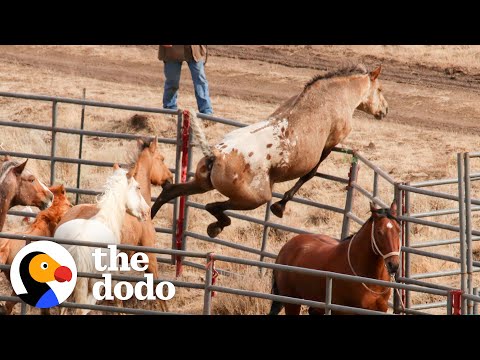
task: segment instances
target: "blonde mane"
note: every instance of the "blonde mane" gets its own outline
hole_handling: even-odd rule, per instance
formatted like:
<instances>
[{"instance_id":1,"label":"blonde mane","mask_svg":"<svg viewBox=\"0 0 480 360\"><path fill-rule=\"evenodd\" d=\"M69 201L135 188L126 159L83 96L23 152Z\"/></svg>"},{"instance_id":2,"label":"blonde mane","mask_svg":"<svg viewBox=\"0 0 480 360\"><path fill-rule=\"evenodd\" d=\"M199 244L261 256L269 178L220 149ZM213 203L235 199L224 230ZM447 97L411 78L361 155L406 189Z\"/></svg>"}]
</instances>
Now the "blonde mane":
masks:
<instances>
[{"instance_id":1,"label":"blonde mane","mask_svg":"<svg viewBox=\"0 0 480 360\"><path fill-rule=\"evenodd\" d=\"M104 193L101 196L97 197L97 204L99 211L92 219L98 220L106 225L115 235L119 240L120 238L121 222L123 219L126 209L126 200L128 192L128 188L129 184L126 176L127 171L123 169L117 169L107 180Z\"/></svg>"}]
</instances>

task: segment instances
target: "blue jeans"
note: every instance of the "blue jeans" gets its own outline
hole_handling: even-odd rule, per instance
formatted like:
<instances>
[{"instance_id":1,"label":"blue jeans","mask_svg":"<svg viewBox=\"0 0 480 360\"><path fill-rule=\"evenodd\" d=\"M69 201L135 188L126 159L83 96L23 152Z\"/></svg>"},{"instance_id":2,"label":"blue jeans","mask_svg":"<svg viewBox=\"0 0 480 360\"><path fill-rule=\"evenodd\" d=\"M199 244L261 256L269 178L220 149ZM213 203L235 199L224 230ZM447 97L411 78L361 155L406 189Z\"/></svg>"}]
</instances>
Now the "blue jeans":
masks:
<instances>
[{"instance_id":1,"label":"blue jeans","mask_svg":"<svg viewBox=\"0 0 480 360\"><path fill-rule=\"evenodd\" d=\"M198 109L200 113L207 114L212 114L213 111L209 95L208 83L205 75L204 62L202 61L196 62L191 60L188 64L191 74L193 82ZM182 62L164 62L164 68L165 82L163 100L163 107L166 109L177 109L177 98L181 73Z\"/></svg>"}]
</instances>

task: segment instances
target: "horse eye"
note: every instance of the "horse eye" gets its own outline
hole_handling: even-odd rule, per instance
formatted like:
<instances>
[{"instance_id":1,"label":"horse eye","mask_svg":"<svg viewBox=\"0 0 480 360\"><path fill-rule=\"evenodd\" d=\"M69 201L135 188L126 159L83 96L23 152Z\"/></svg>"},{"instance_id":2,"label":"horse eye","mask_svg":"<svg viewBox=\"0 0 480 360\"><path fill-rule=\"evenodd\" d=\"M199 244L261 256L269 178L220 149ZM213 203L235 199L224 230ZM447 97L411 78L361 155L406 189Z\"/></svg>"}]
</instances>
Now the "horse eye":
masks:
<instances>
[{"instance_id":1,"label":"horse eye","mask_svg":"<svg viewBox=\"0 0 480 360\"><path fill-rule=\"evenodd\" d=\"M137 190L141 190L140 186L137 186Z\"/></svg>"},{"instance_id":2,"label":"horse eye","mask_svg":"<svg viewBox=\"0 0 480 360\"><path fill-rule=\"evenodd\" d=\"M35 179L30 179L29 181L30 183L34 183L35 181Z\"/></svg>"},{"instance_id":3,"label":"horse eye","mask_svg":"<svg viewBox=\"0 0 480 360\"><path fill-rule=\"evenodd\" d=\"M43 270L46 270L48 267L48 263L44 262L42 262L41 265L40 265Z\"/></svg>"}]
</instances>

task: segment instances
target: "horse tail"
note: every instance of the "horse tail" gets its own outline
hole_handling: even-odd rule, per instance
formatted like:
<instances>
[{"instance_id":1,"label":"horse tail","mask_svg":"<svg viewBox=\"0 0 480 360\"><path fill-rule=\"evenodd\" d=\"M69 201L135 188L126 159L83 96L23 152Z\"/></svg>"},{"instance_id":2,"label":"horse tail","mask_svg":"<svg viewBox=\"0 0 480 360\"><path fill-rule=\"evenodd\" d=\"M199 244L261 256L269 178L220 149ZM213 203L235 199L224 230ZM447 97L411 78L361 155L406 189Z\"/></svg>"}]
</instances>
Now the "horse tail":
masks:
<instances>
[{"instance_id":1,"label":"horse tail","mask_svg":"<svg viewBox=\"0 0 480 360\"><path fill-rule=\"evenodd\" d=\"M193 110L188 110L190 114L191 125L193 133L196 139L199 143L199 145L204 155L209 158L213 158L214 156L213 149L209 144L206 138L204 130L200 120L196 115L196 112Z\"/></svg>"},{"instance_id":2,"label":"horse tail","mask_svg":"<svg viewBox=\"0 0 480 360\"><path fill-rule=\"evenodd\" d=\"M272 301L271 308L269 314L270 315L278 315L283 308L284 306L284 304L280 302L276 301ZM272 278L273 279L272 284L272 294L277 295L279 295L279 292L277 284L275 278L275 273L273 273Z\"/></svg>"}]
</instances>

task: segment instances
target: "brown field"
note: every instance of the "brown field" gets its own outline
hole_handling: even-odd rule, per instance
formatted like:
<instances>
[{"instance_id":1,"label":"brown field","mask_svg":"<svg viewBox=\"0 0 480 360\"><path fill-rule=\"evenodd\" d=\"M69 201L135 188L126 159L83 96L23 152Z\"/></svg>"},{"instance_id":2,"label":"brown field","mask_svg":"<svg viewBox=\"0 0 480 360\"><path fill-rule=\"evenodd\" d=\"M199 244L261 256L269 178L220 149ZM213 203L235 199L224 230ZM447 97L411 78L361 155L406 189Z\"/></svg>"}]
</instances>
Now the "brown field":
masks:
<instances>
[{"instance_id":1,"label":"brown field","mask_svg":"<svg viewBox=\"0 0 480 360\"><path fill-rule=\"evenodd\" d=\"M385 67L382 75L385 97L389 103L389 115L380 122L360 112L355 113L352 132L341 145L359 151L398 181L405 182L457 177L456 153L480 149L480 58L480 46L211 46L206 68L215 115L248 123L264 120L282 102L300 91L305 83L315 74L336 68L347 60L363 62L370 68L381 63ZM156 46L0 46L0 91L80 98L85 87L87 99L124 104L160 107L163 91L163 66L157 59ZM148 114L147 127L137 128L129 121L135 113L111 109L87 108L85 129L120 132L127 132L171 138L176 135L176 119ZM283 219L272 217L273 221L339 237L342 217L326 211L290 203ZM51 121L51 103L46 103L0 97L0 119L47 124ZM0 145L11 151L49 154L51 135L41 132L0 127ZM219 294L213 300L213 311L217 314L266 314L269 309L269 301ZM127 141L85 138L83 158L124 162L124 154L134 145ZM218 263L218 267L240 273L240 277L220 277L217 284L267 292L270 286L270 275L260 277L257 269ZM300 196L340 207L344 207L345 189L341 185L315 178L298 192ZM234 219L232 224L219 237L255 248L260 248L262 233L260 226ZM177 294L170 304L171 311L198 314L202 312L203 291L177 288ZM258 259L258 257L225 247L188 238L188 249ZM348 157L334 153L320 167L321 172L346 177L349 169ZM83 165L81 188L100 189L108 170ZM455 269L451 263L412 256L412 273ZM454 202L422 196L413 196L413 211L418 212L454 207ZM79 106L59 105L58 126L79 128L81 110ZM412 226L412 242L453 238L452 233L422 226ZM179 108L196 107L188 68L184 65L179 100ZM78 136L61 134L57 136L59 156L78 157ZM191 209L189 229L204 234L212 218L208 213ZM57 181L75 187L77 165L57 164ZM267 251L276 253L293 234L271 230ZM213 143L231 128L206 121L208 139ZM159 212L154 223L158 226L169 227L173 218L170 204ZM45 181L49 179L50 170L47 162L31 160L30 164ZM354 211L360 218L367 218L368 202L357 193ZM180 280L202 282L205 273L186 267ZM359 172L359 184L371 190L373 174L364 167ZM206 203L223 198L216 191L191 198L196 201ZM174 147L160 144L168 165L174 167ZM430 249L458 257L458 245ZM388 204L393 198L391 188L382 183L380 195ZM170 235L157 234L159 247L170 247ZM430 280L459 287L458 277ZM458 216L444 216L437 219L448 224L458 225ZM416 294L413 303L444 300ZM167 278L174 278L174 268L161 264L161 270ZM10 216L5 230L18 229L18 221ZM265 211L263 207L245 214L263 217ZM7 285L3 275L0 279L1 294L7 294ZM456 194L455 185L434 188ZM276 185L278 193L287 190L293 183ZM93 197L83 196L81 202L93 202ZM200 158L199 151L195 150L194 161ZM473 162L478 170L480 164Z\"/></svg>"}]
</instances>

